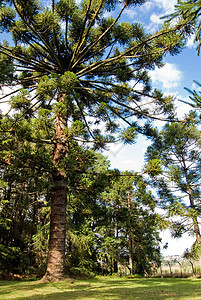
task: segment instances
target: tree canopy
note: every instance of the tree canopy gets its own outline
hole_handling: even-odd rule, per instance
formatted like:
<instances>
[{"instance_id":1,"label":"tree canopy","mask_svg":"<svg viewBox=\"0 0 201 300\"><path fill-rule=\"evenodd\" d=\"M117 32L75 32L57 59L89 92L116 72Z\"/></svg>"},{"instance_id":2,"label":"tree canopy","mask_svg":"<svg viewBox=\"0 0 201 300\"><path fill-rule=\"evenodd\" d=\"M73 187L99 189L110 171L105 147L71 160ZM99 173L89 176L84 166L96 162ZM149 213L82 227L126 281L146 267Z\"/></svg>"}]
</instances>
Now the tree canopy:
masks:
<instances>
[{"instance_id":1,"label":"tree canopy","mask_svg":"<svg viewBox=\"0 0 201 300\"><path fill-rule=\"evenodd\" d=\"M191 112L182 122L174 122L170 124L166 124L157 137L152 145L148 147L146 155L148 162L146 169L152 176L154 184L157 188L162 207L168 209L170 217L179 216L179 219L173 222L172 227L173 235L177 237L182 236L183 233L188 231L194 234L198 243L200 243L200 232L198 219L200 214L200 158L201 160L200 151L200 133L199 126L200 122L195 113Z\"/></svg>"},{"instance_id":2,"label":"tree canopy","mask_svg":"<svg viewBox=\"0 0 201 300\"><path fill-rule=\"evenodd\" d=\"M91 0L82 1L79 5L72 1L60 0L51 2L51 7L45 7L44 3L33 0L0 1L1 31L11 32L13 42L2 41L0 45L0 82L2 87L12 87L12 90L1 97L2 103L8 101L13 112L14 119L7 114L6 119L10 125L6 131L8 139L12 140L15 133L19 130L24 138L31 142L31 148L29 154L19 157L19 161L25 165L29 165L32 147L38 148L47 159L49 180L51 191L51 207L49 249L47 269L44 280L60 280L64 275L65 265L67 184L74 167L79 168L82 164L78 153L74 160L71 155L76 147L76 142L83 143L85 150L92 141L95 149L104 148L105 144L120 139L127 143L132 143L138 133L151 134L150 119L172 119L174 115L172 98L165 96L158 90L152 90L149 77L146 71L163 65L162 58L165 53L176 54L183 48L183 35L179 33L180 25L172 28L167 24L159 31L152 35L145 32L141 24L137 23L131 24L120 20L125 9L129 6L143 5L144 1L126 1L122 3L115 1ZM12 165L19 153L10 151L7 146L8 153L3 156L3 160ZM105 12L116 7L119 11L116 18L105 17ZM120 130L118 123L119 119L125 121L126 127ZM30 126L34 122L35 134L30 133ZM50 149L47 155L43 151L43 147ZM103 123L104 133L100 130Z\"/></svg>"}]
</instances>

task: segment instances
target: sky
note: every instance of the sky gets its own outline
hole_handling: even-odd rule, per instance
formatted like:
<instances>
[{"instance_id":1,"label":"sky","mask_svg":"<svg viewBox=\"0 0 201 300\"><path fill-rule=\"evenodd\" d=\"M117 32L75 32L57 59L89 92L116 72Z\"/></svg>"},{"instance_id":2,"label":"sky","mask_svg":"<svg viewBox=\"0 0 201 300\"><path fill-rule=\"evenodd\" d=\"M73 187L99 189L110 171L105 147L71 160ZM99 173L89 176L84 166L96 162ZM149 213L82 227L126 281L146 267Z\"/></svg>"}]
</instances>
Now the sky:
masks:
<instances>
[{"instance_id":1,"label":"sky","mask_svg":"<svg viewBox=\"0 0 201 300\"><path fill-rule=\"evenodd\" d=\"M193 42L193 36L188 41L185 49L179 55L173 56L167 55L164 59L164 65L162 68L150 71L149 74L152 79L152 84L153 88L160 88L166 95L170 94L174 96L178 99L188 100L189 94L183 87L187 87L191 89L195 88L194 80L201 82L200 74L201 66L201 57L198 57L196 51L196 46ZM121 20L132 22L130 23L138 22L142 24L147 32L153 33L160 28L162 21L160 17L170 14L174 11L175 0L150 0L141 6L136 8L128 8L122 15ZM144 137L139 137L136 144L127 146L120 144L110 146L109 151L102 153L108 157L111 163L111 168L116 168L122 170L132 170L140 172L143 164L144 154L150 142ZM162 251L163 255L169 255L182 254L186 248L189 248L194 240L193 238L186 235L181 239L171 239L169 231L161 234L162 240L162 246L169 242L169 246L167 250ZM180 116L190 109L182 103L177 102L178 110ZM115 12L106 12L107 17L111 15L115 16ZM48 7L50 4L50 0L42 0Z\"/></svg>"},{"instance_id":2,"label":"sky","mask_svg":"<svg viewBox=\"0 0 201 300\"><path fill-rule=\"evenodd\" d=\"M201 66L201 57L197 56L196 45L193 41L194 37L188 39L186 46L179 55L173 56L167 55L164 59L164 67L148 72L152 79L152 86L159 89L166 94L172 94L176 99L189 100L189 93L183 88L195 89L196 87L193 81L194 80L201 82L200 74ZM122 20L133 22L138 22L144 25L145 31L153 33L160 28L162 21L160 17L168 15L174 11L175 0L151 0L153 1L148 1L140 7L127 9L122 18ZM136 144L127 146L120 144L110 146L109 151L103 153L107 155L111 163L111 168L116 168L122 170L132 170L140 172L144 161L144 154L147 147L150 143L146 138L141 136L137 140ZM162 249L162 253L164 256L169 255L182 255L186 248L190 248L195 239L185 234L181 239L175 239L171 238L170 232L167 230L161 233L162 242L161 244L162 248L168 241L168 249ZM180 117L189 111L189 106L188 106L176 100L176 105L178 108L178 114Z\"/></svg>"}]
</instances>

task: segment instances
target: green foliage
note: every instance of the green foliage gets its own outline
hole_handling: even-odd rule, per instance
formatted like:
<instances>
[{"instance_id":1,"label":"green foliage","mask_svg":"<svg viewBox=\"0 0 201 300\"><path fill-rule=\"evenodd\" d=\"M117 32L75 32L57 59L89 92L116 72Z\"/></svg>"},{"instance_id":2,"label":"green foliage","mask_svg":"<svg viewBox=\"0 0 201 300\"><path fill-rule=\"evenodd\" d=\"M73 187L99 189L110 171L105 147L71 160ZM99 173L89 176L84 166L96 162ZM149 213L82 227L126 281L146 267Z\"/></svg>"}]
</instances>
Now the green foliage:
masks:
<instances>
[{"instance_id":1,"label":"green foliage","mask_svg":"<svg viewBox=\"0 0 201 300\"><path fill-rule=\"evenodd\" d=\"M71 16L75 9L76 8L75 3L73 0L69 1L70 0L59 0L56 4L56 11L61 18L65 20L69 17Z\"/></svg>"},{"instance_id":2,"label":"green foliage","mask_svg":"<svg viewBox=\"0 0 201 300\"><path fill-rule=\"evenodd\" d=\"M11 272L20 272L19 266L22 254L20 250L20 248L14 247L7 247L1 244L0 245L0 270L6 272L4 271Z\"/></svg>"},{"instance_id":3,"label":"green foliage","mask_svg":"<svg viewBox=\"0 0 201 300\"><path fill-rule=\"evenodd\" d=\"M45 200L49 201L50 194L50 181L49 174L51 167L51 163L49 149L49 145L41 145L41 138L39 143L33 141L41 134L38 129L38 120L34 119L32 123L29 119L19 119L19 115L17 114L12 117L8 117L0 120L1 136L0 134L1 144L1 149L0 153L1 163L1 175L2 181L0 192L1 197L0 208L0 237L1 253L2 257L1 262L1 271L6 272L23 273L28 272L30 266L36 269L41 267L38 249L34 249L32 245L34 235L40 231L36 228L42 226L44 222L42 215L43 207L46 207ZM40 115L45 125L45 115L43 111ZM44 126L42 131L45 132Z\"/></svg>"},{"instance_id":4,"label":"green foliage","mask_svg":"<svg viewBox=\"0 0 201 300\"><path fill-rule=\"evenodd\" d=\"M113 30L115 30L115 34L116 36L119 40L120 44L122 44L123 45L127 43L129 39L133 29L133 27L130 23L121 21L120 25L116 26L117 27Z\"/></svg>"},{"instance_id":5,"label":"green foliage","mask_svg":"<svg viewBox=\"0 0 201 300\"><path fill-rule=\"evenodd\" d=\"M191 106L195 109L200 109L201 105L201 94L200 96L201 92L199 91L194 90L196 89L192 90L188 89L190 88L184 88L192 95L188 97L192 100L189 102L180 100L183 102ZM194 80L194 83L199 87L201 87L200 83Z\"/></svg>"},{"instance_id":6,"label":"green foliage","mask_svg":"<svg viewBox=\"0 0 201 300\"><path fill-rule=\"evenodd\" d=\"M67 272L72 275L90 275L100 273L113 273L116 268L118 262L126 266L128 265L128 237L129 227L132 232L134 242L134 259L136 266L136 272L142 273L150 270L152 261L158 261L159 257L158 250L158 238L156 217L152 212L155 206L155 202L142 176L128 172L121 173L116 170L108 170L109 162L101 154L95 153L91 150L84 150L72 139L70 145L72 150L68 157L62 163L62 168L66 171L70 170L67 183L68 192L67 201L67 219L68 225L67 238ZM13 123L11 119L2 120L1 126L4 130L1 137L4 141L3 148L4 161L8 162L4 168L2 191L2 207L0 211L0 229L3 233L1 242L2 252L7 254L3 268L8 271L15 271L10 265L13 261L14 249L19 249L15 272L44 272L46 266L50 209L49 203L51 184L49 178L52 166L50 154L51 144L40 143L43 140L47 140L53 129L53 120L52 111L45 109L40 109L37 118L20 121L12 134L8 129L12 129ZM75 121L65 134L74 137L83 133L84 125L80 121ZM131 210L128 209L128 188L131 193Z\"/></svg>"},{"instance_id":7,"label":"green foliage","mask_svg":"<svg viewBox=\"0 0 201 300\"><path fill-rule=\"evenodd\" d=\"M194 41L198 42L197 48L198 54L200 53L201 41L201 21L200 23L201 8L200 1L198 0L193 1L189 0L184 1L178 0L177 4L175 7L175 12L171 15L169 16L171 19L176 18L179 20L178 24L183 27L186 33L189 34L195 33L195 37Z\"/></svg>"},{"instance_id":8,"label":"green foliage","mask_svg":"<svg viewBox=\"0 0 201 300\"><path fill-rule=\"evenodd\" d=\"M153 177L158 175L162 174L162 164L161 160L154 158L156 159L153 159L149 160L148 164L146 164L144 168L144 172L148 174Z\"/></svg>"},{"instance_id":9,"label":"green foliage","mask_svg":"<svg viewBox=\"0 0 201 300\"><path fill-rule=\"evenodd\" d=\"M66 265L68 274L77 275L79 276L82 275L88 276L93 275L93 272L97 270L97 262L93 260L93 251L95 236L93 232L91 231L90 224L93 220L88 219L79 229L79 231L68 231L67 233L68 239L68 243L70 243L71 244L73 249L68 253L67 257L67 261Z\"/></svg>"},{"instance_id":10,"label":"green foliage","mask_svg":"<svg viewBox=\"0 0 201 300\"><path fill-rule=\"evenodd\" d=\"M181 220L174 221L174 217L172 220L172 235L179 238L185 231L193 231L198 240L200 235L199 230L198 220L200 209L200 194L201 196L200 185L200 141L199 120L195 112L190 112L182 122L175 122L165 125L163 130L155 137L152 145L148 147L147 154L148 163L145 167L146 172L148 167L148 174L156 176L156 178L152 178L152 184L158 189L158 193L161 200L162 206L168 210L170 217L178 216ZM157 171L157 161L161 166L161 172L152 174L152 168ZM193 230L190 229L192 228L189 224L193 225ZM188 199L189 205L186 202Z\"/></svg>"},{"instance_id":11,"label":"green foliage","mask_svg":"<svg viewBox=\"0 0 201 300\"><path fill-rule=\"evenodd\" d=\"M119 18L128 5L141 5L146 1L128 1L122 4L123 8L117 19L111 18L105 18L104 13L107 8L117 5L117 1L84 1L79 5L75 5L74 1L59 0L52 4L52 8L44 8L42 3L30 0L26 2L15 0L13 2L16 12L16 18L12 17L12 22L8 25L16 44L9 48L5 44L0 45L1 55L6 55L9 60L15 59L15 71L18 75L18 84L22 84L28 94L35 89L35 96L27 101L33 102L28 106L37 109L41 106L48 106L48 109L55 109L51 104L56 101L61 102L61 95L65 96L62 101L66 105L68 118L72 117L74 121L79 120L85 124L89 134L83 137L87 138L91 137L95 142L95 149L104 148L106 143L114 141L117 137L97 135L97 124L104 121L108 132L115 133L119 128L115 119L120 118L128 124L128 129L122 132L125 143L132 143L137 131L145 133L141 125L136 126L138 118L152 118L153 114L146 108L142 110L140 101L144 93L155 100L157 114L171 114L172 108L172 100L158 93L152 93L149 78L147 71L157 66L161 66L164 49L175 54L182 46L182 37L167 26L152 36L145 33L141 24L135 23L119 22ZM12 103L13 108L20 108L20 103L24 102L17 98L16 103ZM138 82L143 84L142 91L138 91L134 88ZM3 59L2 72L9 73L5 68ZM130 117L136 122L127 122ZM133 86L128 83L132 78ZM12 62L9 68L13 68ZM6 5L2 6L7 9Z\"/></svg>"},{"instance_id":12,"label":"green foliage","mask_svg":"<svg viewBox=\"0 0 201 300\"><path fill-rule=\"evenodd\" d=\"M42 99L47 100L51 99L54 95L58 86L56 78L50 78L46 75L42 77L38 84L37 89L37 93Z\"/></svg>"},{"instance_id":13,"label":"green foliage","mask_svg":"<svg viewBox=\"0 0 201 300\"><path fill-rule=\"evenodd\" d=\"M181 182L182 173L182 169L177 165L170 165L170 167L168 169L167 173L170 179L170 182L173 181L177 183L179 186Z\"/></svg>"},{"instance_id":14,"label":"green foliage","mask_svg":"<svg viewBox=\"0 0 201 300\"><path fill-rule=\"evenodd\" d=\"M33 115L33 111L30 100L30 97L27 90L21 90L16 96L12 96L9 102L10 102L10 108L15 110L19 112L19 114L23 115L23 117L27 119L32 115Z\"/></svg>"},{"instance_id":15,"label":"green foliage","mask_svg":"<svg viewBox=\"0 0 201 300\"><path fill-rule=\"evenodd\" d=\"M51 140L53 133L53 122L54 118L52 115L51 111L47 109L40 109L38 112L38 117L34 119L31 120L31 124L33 125L32 130L32 135L34 140L38 141L38 143L42 144L42 142L40 141L47 140L47 142ZM49 156L48 153L44 153L45 156ZM50 148L51 146L51 141L50 143Z\"/></svg>"},{"instance_id":16,"label":"green foliage","mask_svg":"<svg viewBox=\"0 0 201 300\"><path fill-rule=\"evenodd\" d=\"M137 135L136 129L134 127L130 127L126 129L125 129L121 132L120 137L124 143L125 144L130 144L134 143Z\"/></svg>"},{"instance_id":17,"label":"green foliage","mask_svg":"<svg viewBox=\"0 0 201 300\"><path fill-rule=\"evenodd\" d=\"M12 24L16 14L15 13L11 8L12 7L8 7L4 5L6 4L1 4L0 2L0 19L1 29L2 27L1 32L5 30L5 31L9 31L9 27L10 28Z\"/></svg>"},{"instance_id":18,"label":"green foliage","mask_svg":"<svg viewBox=\"0 0 201 300\"><path fill-rule=\"evenodd\" d=\"M46 214L44 214L44 210L43 210L44 220L48 223L42 224L38 224L36 232L33 236L32 239L32 253L33 251L35 260L35 264L39 269L41 272L45 272L46 265L47 261L47 254L49 235L49 222L48 222ZM48 213L49 211L49 206L48 208Z\"/></svg>"},{"instance_id":19,"label":"green foliage","mask_svg":"<svg viewBox=\"0 0 201 300\"><path fill-rule=\"evenodd\" d=\"M83 123L81 121L77 120L74 123L73 121L71 128L69 128L67 132L68 132L68 135L70 130L70 133L73 134L71 135L75 137L78 136L83 136L83 135L85 132L85 127Z\"/></svg>"},{"instance_id":20,"label":"green foliage","mask_svg":"<svg viewBox=\"0 0 201 300\"><path fill-rule=\"evenodd\" d=\"M201 250L201 248L200 241L195 241L190 249L187 248L184 253L183 257L189 261L191 263L193 274L196 275L196 271L194 267L194 262L200 260Z\"/></svg>"},{"instance_id":21,"label":"green foliage","mask_svg":"<svg viewBox=\"0 0 201 300\"><path fill-rule=\"evenodd\" d=\"M58 24L59 18L57 18L51 9L47 8L45 8L41 13L37 13L34 18L34 20L36 24L36 28L40 28L41 32L46 32L47 37L48 36L51 36L51 32L50 29L51 27L55 29L57 31L59 31L59 27Z\"/></svg>"},{"instance_id":22,"label":"green foliage","mask_svg":"<svg viewBox=\"0 0 201 300\"><path fill-rule=\"evenodd\" d=\"M69 90L69 89L73 89L76 84L78 81L76 76L73 72L67 71L69 72L65 72L63 76L62 74L59 79L59 83L61 91L62 92L68 94Z\"/></svg>"},{"instance_id":23,"label":"green foliage","mask_svg":"<svg viewBox=\"0 0 201 300\"><path fill-rule=\"evenodd\" d=\"M57 116L61 116L64 115L62 116L66 115L67 111L65 104L61 102L57 102L59 103L55 103L53 106L53 111L56 117Z\"/></svg>"},{"instance_id":24,"label":"green foliage","mask_svg":"<svg viewBox=\"0 0 201 300\"><path fill-rule=\"evenodd\" d=\"M0 190L2 190L2 189L7 187L7 183L5 182L1 179L0 180Z\"/></svg>"},{"instance_id":25,"label":"green foliage","mask_svg":"<svg viewBox=\"0 0 201 300\"><path fill-rule=\"evenodd\" d=\"M130 269L132 273L143 274L150 271L151 262L156 261L160 262L160 253L158 245L159 239L157 228L158 228L157 217L153 212L155 205L154 199L147 187L146 181L143 180L142 176L128 172L123 172L117 177L114 176L111 181L109 186L103 194L103 199L105 199L105 204L108 209L105 218L110 221L110 226L100 227L100 233L102 237L100 258L104 263L105 268L112 269L111 265L116 261ZM132 265L129 264L132 260Z\"/></svg>"},{"instance_id":26,"label":"green foliage","mask_svg":"<svg viewBox=\"0 0 201 300\"><path fill-rule=\"evenodd\" d=\"M4 53L0 52L0 82L1 86L4 84L11 84L14 80L16 78L14 74L14 72L13 59ZM8 43L6 41L2 41L4 42L2 43L4 47L8 47Z\"/></svg>"},{"instance_id":27,"label":"green foliage","mask_svg":"<svg viewBox=\"0 0 201 300\"><path fill-rule=\"evenodd\" d=\"M148 71L162 65L162 60L164 52L178 53L183 46L183 37L172 28L166 26L153 35L146 34L141 25L137 23L131 24L119 21L127 6L143 5L144 0L131 0L117 5L119 1L84 0L80 4L67 0L52 1L52 7L47 7L35 0L13 0L1 2L0 17L2 21L1 30L10 30L15 44L9 47L5 42L0 45L0 83L9 84L14 87L12 94L5 95L10 101L13 114L1 120L1 135L2 149L0 153L2 164L2 179L6 184L2 190L2 198L6 200L0 213L0 219L11 220L9 232L5 224L2 230L9 233L2 238L1 242L7 249L20 249L23 259L19 264L22 269L32 266L42 268L45 263L50 194L56 178L65 180L68 193L67 213L68 235L67 253L69 270L79 272L94 272L99 270L98 257L104 262L108 273L116 272L118 262L128 266L129 254L136 271L141 274L150 270L150 262L159 260L157 221L154 211L155 201L144 180L141 176L125 173L117 179L117 172L108 171L109 163L106 159L88 148L86 143L94 142L93 149L97 150L120 138L127 144L135 141L138 132L144 134L153 134L151 127L151 119L160 118L165 114L169 118L173 117L173 109L172 98L163 96L160 91L152 91ZM116 18L107 18L105 12L115 7L120 11ZM156 161L153 166L152 175L159 174L160 164ZM128 128L118 126L118 119L124 121ZM106 124L107 133L102 134L99 127ZM8 2L15 8L16 17L9 8ZM153 111L149 109L150 99L154 106ZM84 149L78 143L85 142ZM138 89L138 83L142 84L142 89ZM39 248L38 254L36 244Z\"/></svg>"}]
</instances>

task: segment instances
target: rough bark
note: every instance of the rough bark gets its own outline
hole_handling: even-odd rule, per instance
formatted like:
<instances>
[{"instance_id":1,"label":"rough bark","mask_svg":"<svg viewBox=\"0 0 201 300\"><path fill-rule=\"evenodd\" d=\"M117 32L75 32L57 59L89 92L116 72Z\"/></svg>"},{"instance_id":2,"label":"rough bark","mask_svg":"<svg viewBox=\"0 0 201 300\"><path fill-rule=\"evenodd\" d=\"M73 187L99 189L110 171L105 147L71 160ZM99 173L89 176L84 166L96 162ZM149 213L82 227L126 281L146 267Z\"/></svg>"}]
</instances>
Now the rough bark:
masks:
<instances>
[{"instance_id":1,"label":"rough bark","mask_svg":"<svg viewBox=\"0 0 201 300\"><path fill-rule=\"evenodd\" d=\"M133 275L135 274L134 264L133 253L133 244L132 235L130 231L129 233L129 266L130 274Z\"/></svg>"},{"instance_id":2,"label":"rough bark","mask_svg":"<svg viewBox=\"0 0 201 300\"><path fill-rule=\"evenodd\" d=\"M194 232L195 232L196 241L200 243L201 239L200 231L197 217L193 217L192 219L193 219ZM190 207L193 208L195 211L195 205L191 195L192 191L190 190L189 189L189 193Z\"/></svg>"},{"instance_id":3,"label":"rough bark","mask_svg":"<svg viewBox=\"0 0 201 300\"><path fill-rule=\"evenodd\" d=\"M66 191L66 175L64 171L60 168L60 164L64 158L68 155L68 149L67 140L63 130L66 128L67 122L67 117L60 115L56 117L55 124L54 146L53 153L53 160L55 168L52 175L53 184L51 200L50 230L48 258L47 266L47 270L42 280L45 281L58 281L64 279L65 273L65 251L66 229L66 198L67 200ZM64 95L60 97L59 101L63 101Z\"/></svg>"},{"instance_id":4,"label":"rough bark","mask_svg":"<svg viewBox=\"0 0 201 300\"><path fill-rule=\"evenodd\" d=\"M183 158L184 171L186 180L188 195L190 203L190 207L194 210L196 210L195 204L192 196L192 191L188 178L188 173L185 161ZM194 229L194 231L197 243L198 242L200 242L201 238L199 226L197 217L192 217Z\"/></svg>"},{"instance_id":5,"label":"rough bark","mask_svg":"<svg viewBox=\"0 0 201 300\"><path fill-rule=\"evenodd\" d=\"M66 227L66 187L65 178L60 178L56 175L54 179L54 186L52 191L51 208L50 226L49 249L48 258L47 269L46 273L44 277L47 281L56 281L64 279L65 265L65 249Z\"/></svg>"},{"instance_id":6,"label":"rough bark","mask_svg":"<svg viewBox=\"0 0 201 300\"><path fill-rule=\"evenodd\" d=\"M128 239L129 253L129 268L131 275L134 275L135 272L134 267L133 249L133 239L131 230L130 226L132 225L129 225L128 231L128 235L129 241ZM128 189L127 193L128 207L129 212L131 208L131 201L130 192Z\"/></svg>"}]
</instances>

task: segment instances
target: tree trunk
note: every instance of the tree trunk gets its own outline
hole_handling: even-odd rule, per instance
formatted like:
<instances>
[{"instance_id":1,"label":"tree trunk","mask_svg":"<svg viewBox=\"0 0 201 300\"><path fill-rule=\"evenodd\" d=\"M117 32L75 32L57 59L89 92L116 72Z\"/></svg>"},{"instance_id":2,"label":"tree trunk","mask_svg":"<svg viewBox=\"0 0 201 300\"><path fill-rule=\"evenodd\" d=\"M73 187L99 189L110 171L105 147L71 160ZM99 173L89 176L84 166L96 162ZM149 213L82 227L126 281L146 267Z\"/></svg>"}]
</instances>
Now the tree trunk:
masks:
<instances>
[{"instance_id":1,"label":"tree trunk","mask_svg":"<svg viewBox=\"0 0 201 300\"><path fill-rule=\"evenodd\" d=\"M131 275L134 275L135 273L134 267L133 252L133 245L132 236L130 232L129 235L129 261L130 271Z\"/></svg>"},{"instance_id":2,"label":"tree trunk","mask_svg":"<svg viewBox=\"0 0 201 300\"><path fill-rule=\"evenodd\" d=\"M196 239L197 242L199 243L201 239L200 231L197 217L193 217L192 219L193 219L194 230ZM189 194L190 206L193 210L197 209L195 207L194 201L192 197L192 191L190 188L188 191Z\"/></svg>"},{"instance_id":3,"label":"tree trunk","mask_svg":"<svg viewBox=\"0 0 201 300\"><path fill-rule=\"evenodd\" d=\"M162 265L160 265L160 270L161 278L163 278L163 274Z\"/></svg>"},{"instance_id":4,"label":"tree trunk","mask_svg":"<svg viewBox=\"0 0 201 300\"><path fill-rule=\"evenodd\" d=\"M113 270L114 268L114 273L118 273L118 263L116 259L114 259L113 266L114 264Z\"/></svg>"},{"instance_id":5,"label":"tree trunk","mask_svg":"<svg viewBox=\"0 0 201 300\"><path fill-rule=\"evenodd\" d=\"M67 157L69 151L68 148L68 142L63 130L67 127L67 116L62 116L60 115L56 117L55 124L54 146L53 153L53 161L55 168L52 175L53 185L51 199L50 231L47 267L47 271L42 280L45 281L58 281L64 279L65 271L65 257L66 223L66 211L67 195L66 176L65 172L61 169L60 164L65 157ZM61 95L59 101L59 102L63 102L65 95Z\"/></svg>"},{"instance_id":6,"label":"tree trunk","mask_svg":"<svg viewBox=\"0 0 201 300\"><path fill-rule=\"evenodd\" d=\"M189 261L191 265L192 269L192 273L195 277L196 273L194 267L194 265L192 261Z\"/></svg>"},{"instance_id":7,"label":"tree trunk","mask_svg":"<svg viewBox=\"0 0 201 300\"><path fill-rule=\"evenodd\" d=\"M128 233L128 237L129 241L128 239L129 256L129 268L131 275L134 275L135 272L134 267L133 250L133 239L131 230L131 226L129 223ZM131 203L130 190L127 190L128 209L129 213L131 209Z\"/></svg>"},{"instance_id":8,"label":"tree trunk","mask_svg":"<svg viewBox=\"0 0 201 300\"><path fill-rule=\"evenodd\" d=\"M182 270L182 263L178 262L178 263L180 267L180 273L181 279L183 275Z\"/></svg>"},{"instance_id":9,"label":"tree trunk","mask_svg":"<svg viewBox=\"0 0 201 300\"><path fill-rule=\"evenodd\" d=\"M172 274L171 264L172 263L168 262L170 273L171 276Z\"/></svg>"},{"instance_id":10,"label":"tree trunk","mask_svg":"<svg viewBox=\"0 0 201 300\"><path fill-rule=\"evenodd\" d=\"M193 197L192 196L192 189L189 182L188 177L188 173L185 161L183 158L184 172L185 174L187 187L188 195L190 203L190 207L195 211L196 209ZM193 216L192 218L193 222L195 237L196 237L196 241L199 243L201 239L200 231L197 217Z\"/></svg>"}]
</instances>

